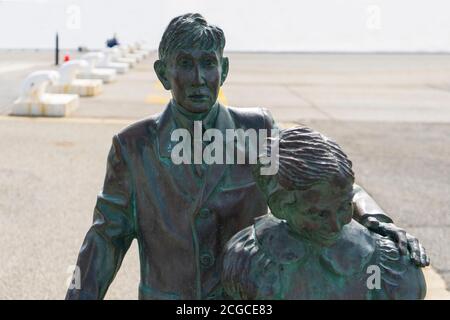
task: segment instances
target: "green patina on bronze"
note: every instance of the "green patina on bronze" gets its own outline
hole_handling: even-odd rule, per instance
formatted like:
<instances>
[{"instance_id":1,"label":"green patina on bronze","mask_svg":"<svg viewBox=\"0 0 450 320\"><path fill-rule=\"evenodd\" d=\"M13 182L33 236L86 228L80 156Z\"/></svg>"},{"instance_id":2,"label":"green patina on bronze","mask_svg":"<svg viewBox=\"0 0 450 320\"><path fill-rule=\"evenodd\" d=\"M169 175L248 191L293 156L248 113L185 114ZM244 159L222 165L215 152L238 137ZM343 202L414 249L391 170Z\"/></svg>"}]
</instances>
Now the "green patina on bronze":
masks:
<instances>
[{"instance_id":1,"label":"green patina on bronze","mask_svg":"<svg viewBox=\"0 0 450 320\"><path fill-rule=\"evenodd\" d=\"M159 49L159 59L154 64L155 72L165 88L171 91L172 99L163 112L135 123L124 129L114 136L107 162L105 181L94 210L93 224L87 233L79 254L77 263L81 282L67 292L66 299L103 299L120 266L122 261L133 240L137 239L141 267L139 291L139 299L215 299L224 298L221 277L224 245L238 231L253 224L255 218L267 212L266 200L253 180L252 165L188 164L175 165L171 160L171 151L175 144L171 139L171 133L178 128L192 130L194 120L202 120L204 129L215 128L224 134L227 129L270 129L277 128L268 110L257 108L239 108L225 107L217 102L218 93L228 74L228 58L224 57L225 38L222 29L211 25L199 14L186 14L173 19L163 34ZM401 247L406 254L407 242L415 256L410 256L419 264L427 264L426 257L415 238L406 238L406 233L394 225L391 220L362 188L356 187L352 200L355 207L354 218L377 232L391 237L406 240Z\"/></svg>"},{"instance_id":2,"label":"green patina on bronze","mask_svg":"<svg viewBox=\"0 0 450 320\"><path fill-rule=\"evenodd\" d=\"M279 140L279 172L273 176L261 176L258 170L254 170L255 177L272 212L257 219L254 225L243 229L230 240L225 251L224 265L222 279L225 290L233 299L423 299L427 290L422 271L406 256L402 255L393 241L369 230L353 219L353 210L354 178L351 162L336 143L306 127L298 127L282 131Z\"/></svg>"}]
</instances>

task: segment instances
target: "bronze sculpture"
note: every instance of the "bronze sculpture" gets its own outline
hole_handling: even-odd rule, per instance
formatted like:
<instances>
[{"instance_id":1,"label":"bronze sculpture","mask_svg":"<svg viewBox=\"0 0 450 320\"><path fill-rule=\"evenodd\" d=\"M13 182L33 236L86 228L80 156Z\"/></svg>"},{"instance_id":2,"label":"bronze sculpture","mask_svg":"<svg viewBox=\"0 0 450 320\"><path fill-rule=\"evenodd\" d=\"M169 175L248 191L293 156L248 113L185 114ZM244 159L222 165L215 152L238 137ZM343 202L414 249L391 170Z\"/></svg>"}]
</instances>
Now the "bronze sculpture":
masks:
<instances>
[{"instance_id":1,"label":"bronze sculpture","mask_svg":"<svg viewBox=\"0 0 450 320\"><path fill-rule=\"evenodd\" d=\"M114 277L133 239L138 240L141 268L140 299L218 299L224 297L220 280L222 268L222 255L225 244L236 232L252 224L254 218L267 212L267 205L252 177L252 165L206 164L174 164L170 156L175 144L171 139L173 131L182 128L192 132L195 121L202 120L202 130L217 129L223 133L228 129L246 128L271 130L276 127L270 113L260 108L249 109L226 107L217 102L218 91L228 75L228 59L223 56L225 38L222 29L211 25L199 14L186 14L172 19L165 31L159 46L159 59L154 64L155 72L166 90L171 90L173 98L163 112L140 121L124 129L114 137L108 158L106 175L103 188L95 205L93 224L86 236L80 251L77 263L80 273L80 287L69 288L66 299L102 299ZM418 241L393 224L391 219L382 211L365 191L358 187L355 193L355 219L398 240L402 252L406 254L408 245L413 253L411 257L417 264L427 264L427 258Z\"/></svg>"},{"instance_id":2,"label":"bronze sculpture","mask_svg":"<svg viewBox=\"0 0 450 320\"><path fill-rule=\"evenodd\" d=\"M421 269L401 254L392 240L370 231L354 220L352 203L354 176L351 162L336 143L306 127L298 127L282 131L279 141L279 173L271 176L260 175L258 170L254 170L255 177L272 212L256 219L255 223L239 232L228 242L225 254L222 281L227 294L234 299L424 299L426 291L426 285ZM378 279L371 284L372 270Z\"/></svg>"}]
</instances>

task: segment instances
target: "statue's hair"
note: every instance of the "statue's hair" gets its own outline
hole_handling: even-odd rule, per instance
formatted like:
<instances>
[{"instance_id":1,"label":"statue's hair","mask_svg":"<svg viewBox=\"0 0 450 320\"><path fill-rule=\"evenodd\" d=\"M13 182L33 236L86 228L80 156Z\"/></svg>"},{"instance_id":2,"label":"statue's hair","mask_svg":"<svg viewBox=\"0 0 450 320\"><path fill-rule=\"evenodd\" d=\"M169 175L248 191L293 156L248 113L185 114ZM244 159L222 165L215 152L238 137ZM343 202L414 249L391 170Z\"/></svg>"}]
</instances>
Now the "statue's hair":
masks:
<instances>
[{"instance_id":1,"label":"statue's hair","mask_svg":"<svg viewBox=\"0 0 450 320\"><path fill-rule=\"evenodd\" d=\"M208 24L208 23L203 16L197 13L189 13L173 18L167 27L162 37L159 47L159 59L165 61L173 53L177 50L183 48L199 48L207 50L214 50L219 52L221 56L222 56L225 45L225 37L222 29L216 26Z\"/></svg>"},{"instance_id":2,"label":"statue's hair","mask_svg":"<svg viewBox=\"0 0 450 320\"><path fill-rule=\"evenodd\" d=\"M330 181L334 178L343 178L347 181L354 182L354 174L352 170L352 163L347 156L342 150L339 145L322 134L304 126L297 127L281 130L278 138L279 148L279 154L278 158L279 169L276 175L279 183L282 187L288 190L306 190L318 183L325 181ZM270 152L271 143L268 143L268 152Z\"/></svg>"}]
</instances>

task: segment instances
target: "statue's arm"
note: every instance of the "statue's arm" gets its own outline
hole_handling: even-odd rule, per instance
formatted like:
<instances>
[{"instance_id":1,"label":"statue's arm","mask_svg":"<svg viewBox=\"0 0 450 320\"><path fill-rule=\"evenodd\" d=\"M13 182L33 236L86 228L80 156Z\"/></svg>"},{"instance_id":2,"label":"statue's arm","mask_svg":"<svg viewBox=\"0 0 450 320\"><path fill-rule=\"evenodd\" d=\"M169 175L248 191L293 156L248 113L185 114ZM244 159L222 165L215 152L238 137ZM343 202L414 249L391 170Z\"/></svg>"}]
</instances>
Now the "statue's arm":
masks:
<instances>
[{"instance_id":1,"label":"statue's arm","mask_svg":"<svg viewBox=\"0 0 450 320\"><path fill-rule=\"evenodd\" d=\"M375 219L381 222L389 223L393 223L393 221L378 205L375 201L360 185L354 184L353 189L353 193L354 219L364 225L365 225L368 220Z\"/></svg>"},{"instance_id":2,"label":"statue's arm","mask_svg":"<svg viewBox=\"0 0 450 320\"><path fill-rule=\"evenodd\" d=\"M382 210L371 196L361 187L355 184L353 190L353 203L354 209L353 218L367 228L374 232L392 239L397 245L401 254L405 255L409 254L411 261L415 263L418 266L424 267L430 265L430 260L426 253L424 248L417 238L407 232L403 229L396 226L391 218Z\"/></svg>"},{"instance_id":3,"label":"statue's arm","mask_svg":"<svg viewBox=\"0 0 450 320\"><path fill-rule=\"evenodd\" d=\"M80 275L74 274L74 279L66 295L66 299L103 299L109 286L119 269L124 256L135 236L133 194L130 174L118 136L115 136L108 158L106 175L102 192L98 196L94 212L93 223L86 235L78 256L76 272Z\"/></svg>"},{"instance_id":4,"label":"statue's arm","mask_svg":"<svg viewBox=\"0 0 450 320\"><path fill-rule=\"evenodd\" d=\"M271 130L273 129L280 130L271 113L267 108L262 108L265 124L265 128Z\"/></svg>"}]
</instances>

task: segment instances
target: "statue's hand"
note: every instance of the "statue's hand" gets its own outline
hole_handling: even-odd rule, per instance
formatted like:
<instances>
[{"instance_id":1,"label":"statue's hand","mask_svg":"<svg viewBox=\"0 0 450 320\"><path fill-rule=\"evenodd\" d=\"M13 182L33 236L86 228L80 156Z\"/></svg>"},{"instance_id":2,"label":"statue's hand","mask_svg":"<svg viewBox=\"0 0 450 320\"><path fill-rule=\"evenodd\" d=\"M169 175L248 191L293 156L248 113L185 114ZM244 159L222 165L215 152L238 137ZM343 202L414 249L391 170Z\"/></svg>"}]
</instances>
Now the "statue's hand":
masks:
<instances>
[{"instance_id":1,"label":"statue's hand","mask_svg":"<svg viewBox=\"0 0 450 320\"><path fill-rule=\"evenodd\" d=\"M428 266L430 264L430 260L425 251L424 247L420 243L418 239L413 236L409 234L403 229L398 227L392 223L387 223L381 222L374 218L370 217L364 224L367 228L381 235L386 236L392 239L397 245L401 254L404 255L408 254L415 265L422 267Z\"/></svg>"}]
</instances>

